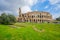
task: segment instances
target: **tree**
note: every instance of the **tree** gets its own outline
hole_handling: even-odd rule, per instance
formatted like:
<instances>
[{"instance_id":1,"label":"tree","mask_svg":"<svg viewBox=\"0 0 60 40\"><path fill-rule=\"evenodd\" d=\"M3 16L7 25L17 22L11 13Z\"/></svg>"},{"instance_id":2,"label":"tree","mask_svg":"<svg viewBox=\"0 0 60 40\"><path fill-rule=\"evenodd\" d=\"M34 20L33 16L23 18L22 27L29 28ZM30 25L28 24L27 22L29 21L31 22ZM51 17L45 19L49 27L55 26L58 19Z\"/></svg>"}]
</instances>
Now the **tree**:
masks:
<instances>
[{"instance_id":1,"label":"tree","mask_svg":"<svg viewBox=\"0 0 60 40\"><path fill-rule=\"evenodd\" d=\"M14 15L9 14L8 16L10 19L10 24L16 23L16 19Z\"/></svg>"},{"instance_id":2,"label":"tree","mask_svg":"<svg viewBox=\"0 0 60 40\"><path fill-rule=\"evenodd\" d=\"M6 25L10 24L14 24L16 21L16 20L15 16L10 14L8 16L6 13L2 13L0 17L0 23L2 24L6 24Z\"/></svg>"},{"instance_id":3,"label":"tree","mask_svg":"<svg viewBox=\"0 0 60 40\"><path fill-rule=\"evenodd\" d=\"M2 21L1 15L0 18L0 25Z\"/></svg>"},{"instance_id":4,"label":"tree","mask_svg":"<svg viewBox=\"0 0 60 40\"><path fill-rule=\"evenodd\" d=\"M55 19L58 21L60 21L60 17L59 17Z\"/></svg>"},{"instance_id":5,"label":"tree","mask_svg":"<svg viewBox=\"0 0 60 40\"><path fill-rule=\"evenodd\" d=\"M6 24L7 22L7 15L4 13L1 14L1 21L2 19L1 23L3 24Z\"/></svg>"}]
</instances>

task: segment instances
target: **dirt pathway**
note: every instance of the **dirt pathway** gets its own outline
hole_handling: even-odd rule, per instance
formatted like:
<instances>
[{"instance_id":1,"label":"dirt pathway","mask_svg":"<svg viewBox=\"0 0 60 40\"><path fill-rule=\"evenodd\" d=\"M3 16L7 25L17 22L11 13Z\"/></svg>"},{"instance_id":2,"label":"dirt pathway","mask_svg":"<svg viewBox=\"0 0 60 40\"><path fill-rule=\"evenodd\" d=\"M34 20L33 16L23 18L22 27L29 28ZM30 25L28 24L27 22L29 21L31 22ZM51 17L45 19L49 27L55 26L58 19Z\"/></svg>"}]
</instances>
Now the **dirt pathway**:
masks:
<instances>
[{"instance_id":1,"label":"dirt pathway","mask_svg":"<svg viewBox=\"0 0 60 40\"><path fill-rule=\"evenodd\" d=\"M18 27L13 25L9 25L10 27L15 28L20 28L22 27Z\"/></svg>"},{"instance_id":2,"label":"dirt pathway","mask_svg":"<svg viewBox=\"0 0 60 40\"><path fill-rule=\"evenodd\" d=\"M34 26L33 25L33 29L38 32L44 32L45 30L44 29L40 30L38 29Z\"/></svg>"}]
</instances>

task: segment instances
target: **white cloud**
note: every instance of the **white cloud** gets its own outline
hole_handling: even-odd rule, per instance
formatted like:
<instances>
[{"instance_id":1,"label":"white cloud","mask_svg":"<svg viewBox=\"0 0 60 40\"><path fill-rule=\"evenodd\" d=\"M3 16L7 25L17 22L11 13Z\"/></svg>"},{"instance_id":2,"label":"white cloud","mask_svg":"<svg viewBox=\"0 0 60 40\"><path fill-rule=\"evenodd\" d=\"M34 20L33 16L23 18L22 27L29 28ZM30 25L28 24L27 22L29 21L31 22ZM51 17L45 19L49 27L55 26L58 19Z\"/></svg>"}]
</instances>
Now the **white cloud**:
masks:
<instances>
[{"instance_id":1,"label":"white cloud","mask_svg":"<svg viewBox=\"0 0 60 40\"><path fill-rule=\"evenodd\" d=\"M50 6L46 5L48 6L45 6L45 10L46 9Z\"/></svg>"},{"instance_id":2,"label":"white cloud","mask_svg":"<svg viewBox=\"0 0 60 40\"><path fill-rule=\"evenodd\" d=\"M60 16L60 13L57 13L53 14L53 19L55 19Z\"/></svg>"},{"instance_id":3,"label":"white cloud","mask_svg":"<svg viewBox=\"0 0 60 40\"><path fill-rule=\"evenodd\" d=\"M60 10L60 5L58 3L54 9L57 11Z\"/></svg>"},{"instance_id":4,"label":"white cloud","mask_svg":"<svg viewBox=\"0 0 60 40\"><path fill-rule=\"evenodd\" d=\"M59 9L60 11L60 6L55 7L51 8L48 10L46 10L52 14L53 18L54 19L60 16L60 12Z\"/></svg>"},{"instance_id":5,"label":"white cloud","mask_svg":"<svg viewBox=\"0 0 60 40\"><path fill-rule=\"evenodd\" d=\"M10 11L2 11L5 13L11 13L12 15L12 12Z\"/></svg>"},{"instance_id":6,"label":"white cloud","mask_svg":"<svg viewBox=\"0 0 60 40\"><path fill-rule=\"evenodd\" d=\"M0 16L2 12L0 10Z\"/></svg>"},{"instance_id":7,"label":"white cloud","mask_svg":"<svg viewBox=\"0 0 60 40\"><path fill-rule=\"evenodd\" d=\"M47 0L41 0L42 3L46 1Z\"/></svg>"},{"instance_id":8,"label":"white cloud","mask_svg":"<svg viewBox=\"0 0 60 40\"><path fill-rule=\"evenodd\" d=\"M0 16L2 13L11 14L13 13L10 11L0 11Z\"/></svg>"},{"instance_id":9,"label":"white cloud","mask_svg":"<svg viewBox=\"0 0 60 40\"><path fill-rule=\"evenodd\" d=\"M22 13L31 12L32 11L30 7L28 6L24 6L20 9L22 9Z\"/></svg>"},{"instance_id":10,"label":"white cloud","mask_svg":"<svg viewBox=\"0 0 60 40\"><path fill-rule=\"evenodd\" d=\"M49 1L52 5L55 4L59 3L60 1L60 0L49 0Z\"/></svg>"},{"instance_id":11,"label":"white cloud","mask_svg":"<svg viewBox=\"0 0 60 40\"><path fill-rule=\"evenodd\" d=\"M37 9L34 11L39 11Z\"/></svg>"},{"instance_id":12,"label":"white cloud","mask_svg":"<svg viewBox=\"0 0 60 40\"><path fill-rule=\"evenodd\" d=\"M8 10L8 11L11 11L13 13L17 14L17 10L20 7L24 8L24 10L21 11L24 11L24 12L31 11L31 6L35 5L37 3L38 0L0 0L0 10L2 13L3 11L7 11ZM2 10L4 10L2 11ZM26 5L27 5L27 6ZM26 7L25 7L26 6ZM25 11L24 10L25 10Z\"/></svg>"},{"instance_id":13,"label":"white cloud","mask_svg":"<svg viewBox=\"0 0 60 40\"><path fill-rule=\"evenodd\" d=\"M59 9L60 11L60 4L57 4L53 6L48 10L52 12L58 12L56 13L60 12Z\"/></svg>"},{"instance_id":14,"label":"white cloud","mask_svg":"<svg viewBox=\"0 0 60 40\"><path fill-rule=\"evenodd\" d=\"M37 3L38 0L24 0L25 4L31 6Z\"/></svg>"},{"instance_id":15,"label":"white cloud","mask_svg":"<svg viewBox=\"0 0 60 40\"><path fill-rule=\"evenodd\" d=\"M60 8L60 0L48 0L51 6L49 10L48 11L52 13L50 14L52 14L54 19L60 16L60 10L59 12Z\"/></svg>"},{"instance_id":16,"label":"white cloud","mask_svg":"<svg viewBox=\"0 0 60 40\"><path fill-rule=\"evenodd\" d=\"M44 3L46 0L38 0L40 3Z\"/></svg>"}]
</instances>

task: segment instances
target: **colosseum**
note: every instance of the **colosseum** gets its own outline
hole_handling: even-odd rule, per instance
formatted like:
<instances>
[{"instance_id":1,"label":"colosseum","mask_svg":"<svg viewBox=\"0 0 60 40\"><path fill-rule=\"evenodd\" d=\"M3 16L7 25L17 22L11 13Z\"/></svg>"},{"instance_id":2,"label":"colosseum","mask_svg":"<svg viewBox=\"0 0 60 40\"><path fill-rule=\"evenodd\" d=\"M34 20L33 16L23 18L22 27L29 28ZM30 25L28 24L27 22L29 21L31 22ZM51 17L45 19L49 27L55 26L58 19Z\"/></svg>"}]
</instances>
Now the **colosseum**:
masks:
<instances>
[{"instance_id":1,"label":"colosseum","mask_svg":"<svg viewBox=\"0 0 60 40\"><path fill-rule=\"evenodd\" d=\"M43 12L35 11L22 14L24 13L21 13L21 9L19 7L19 15L18 22L30 22L41 23L48 22L48 23L52 21L52 15L48 12Z\"/></svg>"}]
</instances>

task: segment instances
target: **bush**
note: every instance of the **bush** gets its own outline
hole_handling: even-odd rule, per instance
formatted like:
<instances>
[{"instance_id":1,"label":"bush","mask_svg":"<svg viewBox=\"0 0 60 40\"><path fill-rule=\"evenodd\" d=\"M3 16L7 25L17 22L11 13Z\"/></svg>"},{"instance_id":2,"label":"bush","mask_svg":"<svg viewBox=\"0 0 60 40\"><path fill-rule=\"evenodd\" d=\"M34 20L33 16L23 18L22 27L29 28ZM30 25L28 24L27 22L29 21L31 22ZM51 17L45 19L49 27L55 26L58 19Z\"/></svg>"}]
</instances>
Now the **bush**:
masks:
<instances>
[{"instance_id":1,"label":"bush","mask_svg":"<svg viewBox=\"0 0 60 40\"><path fill-rule=\"evenodd\" d=\"M14 15L9 14L7 15L6 13L2 13L0 17L0 23L3 24L7 25L12 24L14 24L16 21L16 19Z\"/></svg>"}]
</instances>

